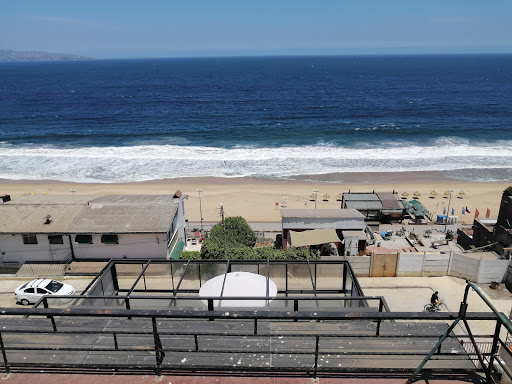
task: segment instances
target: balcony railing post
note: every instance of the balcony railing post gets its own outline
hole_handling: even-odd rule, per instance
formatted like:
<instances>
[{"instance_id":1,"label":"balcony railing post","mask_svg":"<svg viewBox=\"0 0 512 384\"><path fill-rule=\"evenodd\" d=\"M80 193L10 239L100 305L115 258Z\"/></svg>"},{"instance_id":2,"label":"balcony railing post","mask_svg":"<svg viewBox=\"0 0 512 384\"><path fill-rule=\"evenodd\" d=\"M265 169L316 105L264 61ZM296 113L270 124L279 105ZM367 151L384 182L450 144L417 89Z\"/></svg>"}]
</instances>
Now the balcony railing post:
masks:
<instances>
[{"instance_id":1,"label":"balcony railing post","mask_svg":"<svg viewBox=\"0 0 512 384\"><path fill-rule=\"evenodd\" d=\"M316 338L315 347L315 354L314 373L314 379L316 379L317 378L318 366L319 345L319 337L317 334Z\"/></svg>"},{"instance_id":2,"label":"balcony railing post","mask_svg":"<svg viewBox=\"0 0 512 384\"><path fill-rule=\"evenodd\" d=\"M113 333L113 337L115 349L116 351L119 350L117 338L117 334L115 333Z\"/></svg>"},{"instance_id":3,"label":"balcony railing post","mask_svg":"<svg viewBox=\"0 0 512 384\"><path fill-rule=\"evenodd\" d=\"M379 336L380 334L380 329L381 321L380 317L377 321L377 325L376 336ZM381 297L379 300L379 313L382 312L383 308L383 302Z\"/></svg>"},{"instance_id":4,"label":"balcony railing post","mask_svg":"<svg viewBox=\"0 0 512 384\"><path fill-rule=\"evenodd\" d=\"M9 374L10 373L10 369L9 364L7 358L5 347L2 336L1 331L0 334L0 347L1 349L4 362L4 366L5 368L6 374Z\"/></svg>"},{"instance_id":5,"label":"balcony railing post","mask_svg":"<svg viewBox=\"0 0 512 384\"><path fill-rule=\"evenodd\" d=\"M157 330L156 319L153 315L152 320L152 322L154 341L155 356L156 360L155 372L157 376L161 376L161 365L163 360L165 356L165 352L163 350L161 340Z\"/></svg>"},{"instance_id":6,"label":"balcony railing post","mask_svg":"<svg viewBox=\"0 0 512 384\"><path fill-rule=\"evenodd\" d=\"M57 329L55 320L53 316L47 316L47 318L51 319L51 321L54 332L57 332ZM48 304L47 299L46 297L43 297L43 307L47 309L49 308Z\"/></svg>"},{"instance_id":7,"label":"balcony railing post","mask_svg":"<svg viewBox=\"0 0 512 384\"><path fill-rule=\"evenodd\" d=\"M491 352L489 360L489 364L486 371L486 376L489 383L490 381L491 375L493 369L493 365L494 359L497 353L498 345L498 341L501 327L501 323L499 318L496 323L495 333L494 334Z\"/></svg>"}]
</instances>

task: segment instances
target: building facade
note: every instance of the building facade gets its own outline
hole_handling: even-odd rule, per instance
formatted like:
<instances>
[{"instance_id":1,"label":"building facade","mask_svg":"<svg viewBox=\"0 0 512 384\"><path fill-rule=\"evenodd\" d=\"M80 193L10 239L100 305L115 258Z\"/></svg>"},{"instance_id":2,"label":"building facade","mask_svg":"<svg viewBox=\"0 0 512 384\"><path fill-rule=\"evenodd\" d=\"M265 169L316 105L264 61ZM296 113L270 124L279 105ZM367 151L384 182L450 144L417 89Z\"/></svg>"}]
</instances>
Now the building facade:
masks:
<instances>
[{"instance_id":1,"label":"building facade","mask_svg":"<svg viewBox=\"0 0 512 384\"><path fill-rule=\"evenodd\" d=\"M63 262L71 260L108 260L114 258L131 259L176 258L186 241L184 200L188 197L178 193L174 195L118 195L98 196L22 196L0 204L0 265L20 265L26 262Z\"/></svg>"}]
</instances>

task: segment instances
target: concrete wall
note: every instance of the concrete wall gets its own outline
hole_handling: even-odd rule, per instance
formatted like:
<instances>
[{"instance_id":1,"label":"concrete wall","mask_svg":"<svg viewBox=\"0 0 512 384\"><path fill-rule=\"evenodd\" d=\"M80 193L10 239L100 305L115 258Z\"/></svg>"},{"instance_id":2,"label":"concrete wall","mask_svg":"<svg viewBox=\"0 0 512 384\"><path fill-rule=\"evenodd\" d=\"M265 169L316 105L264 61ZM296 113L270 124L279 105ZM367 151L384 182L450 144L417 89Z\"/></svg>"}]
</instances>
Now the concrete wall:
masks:
<instances>
[{"instance_id":1,"label":"concrete wall","mask_svg":"<svg viewBox=\"0 0 512 384\"><path fill-rule=\"evenodd\" d=\"M473 282L477 282L480 259L473 258L459 254L454 253L452 256L452 261L450 271L450 276L458 277L463 279L467 279Z\"/></svg>"},{"instance_id":2,"label":"concrete wall","mask_svg":"<svg viewBox=\"0 0 512 384\"><path fill-rule=\"evenodd\" d=\"M424 261L423 270L422 276L443 276L448 275L450 263L450 254L438 254L426 253L424 257Z\"/></svg>"},{"instance_id":3,"label":"concrete wall","mask_svg":"<svg viewBox=\"0 0 512 384\"><path fill-rule=\"evenodd\" d=\"M366 277L370 276L370 272L371 258L370 256L347 256L346 258L350 263L355 275L358 277Z\"/></svg>"},{"instance_id":4,"label":"concrete wall","mask_svg":"<svg viewBox=\"0 0 512 384\"><path fill-rule=\"evenodd\" d=\"M48 238L48 234L36 234L38 244L24 244L22 234L4 234L0 236L0 263L16 263L20 265L27 261L46 262L59 262L67 260L71 258L71 252L69 244L69 240L67 236L63 234L63 240L64 244L49 244Z\"/></svg>"},{"instance_id":5,"label":"concrete wall","mask_svg":"<svg viewBox=\"0 0 512 384\"><path fill-rule=\"evenodd\" d=\"M83 259L140 258L167 258L167 251L166 234L118 234L119 244L101 244L101 234L92 234L93 244L79 244L75 242L75 234L71 235L74 258L78 260ZM26 262L64 262L72 258L72 252L68 234L63 236L63 244L49 244L47 234L36 234L38 244L24 244L21 233L13 235L0 235L0 263L5 264L16 263L20 265Z\"/></svg>"},{"instance_id":6,"label":"concrete wall","mask_svg":"<svg viewBox=\"0 0 512 384\"><path fill-rule=\"evenodd\" d=\"M489 283L493 281L499 282L503 282L505 279L509 263L509 260L480 260L480 266L478 272L477 283Z\"/></svg>"},{"instance_id":7,"label":"concrete wall","mask_svg":"<svg viewBox=\"0 0 512 384\"><path fill-rule=\"evenodd\" d=\"M439 253L414 253L400 252L397 270L397 276L452 276L470 280L477 283L488 283L492 281L501 282L505 281L505 276L509 264L509 260L481 260L467 255L456 253L447 254ZM509 273L510 277L510 286L512 286L512 269Z\"/></svg>"},{"instance_id":8,"label":"concrete wall","mask_svg":"<svg viewBox=\"0 0 512 384\"><path fill-rule=\"evenodd\" d=\"M424 259L424 253L418 253L400 252L399 257L396 276L422 276L422 272Z\"/></svg>"},{"instance_id":9,"label":"concrete wall","mask_svg":"<svg viewBox=\"0 0 512 384\"><path fill-rule=\"evenodd\" d=\"M78 244L73 241L73 247L75 259L108 259L113 258L136 259L167 258L167 252L166 234L119 234L118 237L119 244L101 244L101 234L93 234L93 244ZM74 241L74 234L72 238Z\"/></svg>"}]
</instances>

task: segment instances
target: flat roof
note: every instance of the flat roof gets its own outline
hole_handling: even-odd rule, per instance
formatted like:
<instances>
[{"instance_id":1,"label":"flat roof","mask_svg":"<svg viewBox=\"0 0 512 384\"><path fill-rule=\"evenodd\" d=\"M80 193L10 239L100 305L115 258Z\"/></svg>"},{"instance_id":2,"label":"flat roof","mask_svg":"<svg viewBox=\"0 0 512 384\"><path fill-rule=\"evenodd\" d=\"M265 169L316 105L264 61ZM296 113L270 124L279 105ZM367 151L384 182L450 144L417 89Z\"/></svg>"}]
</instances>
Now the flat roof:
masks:
<instances>
[{"instance_id":1,"label":"flat roof","mask_svg":"<svg viewBox=\"0 0 512 384\"><path fill-rule=\"evenodd\" d=\"M348 209L365 210L378 210L382 209L382 205L380 201L360 200L355 200L353 201L347 201L346 200L345 205Z\"/></svg>"},{"instance_id":2,"label":"flat roof","mask_svg":"<svg viewBox=\"0 0 512 384\"><path fill-rule=\"evenodd\" d=\"M354 209L281 209L281 218L311 218L322 219L320 218L338 219L342 218L343 219L351 218L356 219L364 219L364 217L361 213Z\"/></svg>"}]
</instances>

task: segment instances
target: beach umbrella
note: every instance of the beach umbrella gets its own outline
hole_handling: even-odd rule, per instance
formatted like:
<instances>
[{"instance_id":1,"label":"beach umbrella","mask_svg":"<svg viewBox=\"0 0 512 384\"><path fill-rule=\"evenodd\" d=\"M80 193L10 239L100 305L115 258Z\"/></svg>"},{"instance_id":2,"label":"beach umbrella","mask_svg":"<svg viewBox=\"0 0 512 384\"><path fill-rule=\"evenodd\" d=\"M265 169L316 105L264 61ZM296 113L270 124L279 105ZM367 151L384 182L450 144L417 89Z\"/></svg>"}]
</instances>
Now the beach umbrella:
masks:
<instances>
[{"instance_id":1,"label":"beach umbrella","mask_svg":"<svg viewBox=\"0 0 512 384\"><path fill-rule=\"evenodd\" d=\"M462 199L463 197L464 195L465 197L465 192L464 191L460 191L459 194L459 198Z\"/></svg>"},{"instance_id":2,"label":"beach umbrella","mask_svg":"<svg viewBox=\"0 0 512 384\"><path fill-rule=\"evenodd\" d=\"M406 199L409 195L407 192L403 192L402 195L402 199Z\"/></svg>"},{"instance_id":3,"label":"beach umbrella","mask_svg":"<svg viewBox=\"0 0 512 384\"><path fill-rule=\"evenodd\" d=\"M316 196L314 193L310 195L310 201L315 201L316 200Z\"/></svg>"},{"instance_id":4,"label":"beach umbrella","mask_svg":"<svg viewBox=\"0 0 512 384\"><path fill-rule=\"evenodd\" d=\"M328 201L328 200L330 197L327 193L323 195L323 201Z\"/></svg>"},{"instance_id":5,"label":"beach umbrella","mask_svg":"<svg viewBox=\"0 0 512 384\"><path fill-rule=\"evenodd\" d=\"M413 195L415 198L419 198L421 195L422 194L418 191L417 191L413 193Z\"/></svg>"},{"instance_id":6,"label":"beach umbrella","mask_svg":"<svg viewBox=\"0 0 512 384\"><path fill-rule=\"evenodd\" d=\"M445 197L447 197L451 195L451 191L445 191L444 193Z\"/></svg>"},{"instance_id":7,"label":"beach umbrella","mask_svg":"<svg viewBox=\"0 0 512 384\"><path fill-rule=\"evenodd\" d=\"M434 190L433 190L430 192L431 198L435 198L435 197L437 194L438 193Z\"/></svg>"},{"instance_id":8,"label":"beach umbrella","mask_svg":"<svg viewBox=\"0 0 512 384\"><path fill-rule=\"evenodd\" d=\"M337 196L337 201L341 201L343 196L342 197L342 193L339 193Z\"/></svg>"}]
</instances>

